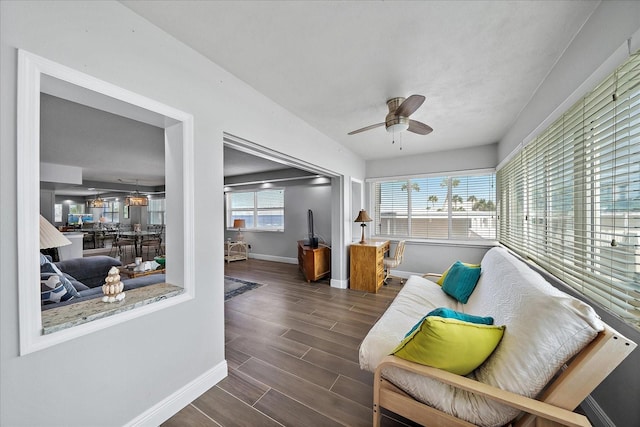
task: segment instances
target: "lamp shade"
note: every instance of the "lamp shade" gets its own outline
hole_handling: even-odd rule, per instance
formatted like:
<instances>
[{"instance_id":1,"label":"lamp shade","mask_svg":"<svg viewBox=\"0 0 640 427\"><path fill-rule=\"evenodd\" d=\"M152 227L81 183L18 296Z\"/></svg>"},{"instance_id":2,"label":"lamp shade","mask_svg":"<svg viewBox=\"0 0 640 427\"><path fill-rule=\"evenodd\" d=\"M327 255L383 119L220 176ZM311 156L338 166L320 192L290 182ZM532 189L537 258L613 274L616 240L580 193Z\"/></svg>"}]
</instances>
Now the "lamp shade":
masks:
<instances>
[{"instance_id":1,"label":"lamp shade","mask_svg":"<svg viewBox=\"0 0 640 427\"><path fill-rule=\"evenodd\" d=\"M232 228L240 229L242 228L246 228L246 223L244 219L234 219L233 226Z\"/></svg>"},{"instance_id":2,"label":"lamp shade","mask_svg":"<svg viewBox=\"0 0 640 427\"><path fill-rule=\"evenodd\" d=\"M355 222L371 222L372 220L368 215L366 211L367 210L361 209L357 217L354 221Z\"/></svg>"},{"instance_id":3,"label":"lamp shade","mask_svg":"<svg viewBox=\"0 0 640 427\"><path fill-rule=\"evenodd\" d=\"M40 216L40 249L44 249L55 248L72 244L72 242L68 239L41 215Z\"/></svg>"}]
</instances>

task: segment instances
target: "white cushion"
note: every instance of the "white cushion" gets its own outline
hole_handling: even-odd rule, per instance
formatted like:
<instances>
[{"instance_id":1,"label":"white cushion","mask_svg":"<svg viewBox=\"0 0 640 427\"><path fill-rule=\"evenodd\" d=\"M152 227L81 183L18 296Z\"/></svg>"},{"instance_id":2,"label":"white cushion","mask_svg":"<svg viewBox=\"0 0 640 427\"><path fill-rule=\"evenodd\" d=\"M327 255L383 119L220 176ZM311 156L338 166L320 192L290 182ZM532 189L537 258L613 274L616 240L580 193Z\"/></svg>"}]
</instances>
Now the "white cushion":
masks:
<instances>
[{"instance_id":1,"label":"white cushion","mask_svg":"<svg viewBox=\"0 0 640 427\"><path fill-rule=\"evenodd\" d=\"M438 285L431 281L418 276L411 276L404 285L402 289L380 319L371 329L360 347L360 368L373 372L382 359L392 351L402 340L407 332L430 311L439 307L445 307L456 309L458 302L444 293Z\"/></svg>"},{"instance_id":2,"label":"white cushion","mask_svg":"<svg viewBox=\"0 0 640 427\"><path fill-rule=\"evenodd\" d=\"M502 248L493 248L485 254L482 263L482 274L467 304L461 304L446 296L435 284L427 288L413 285L407 290L403 289L363 342L360 349L361 368L373 371L384 355L382 351L390 352L413 325L433 307L442 306L471 314L494 317L496 324L507 326L501 343L488 360L469 376L482 382L529 397L535 397L564 363L579 351L603 329L603 324L590 306L554 288L537 273ZM423 377L392 368L383 370L383 376L418 400L431 406L480 426L501 426L512 420L520 412L508 407ZM398 312L403 310L412 314L404 316Z\"/></svg>"}]
</instances>

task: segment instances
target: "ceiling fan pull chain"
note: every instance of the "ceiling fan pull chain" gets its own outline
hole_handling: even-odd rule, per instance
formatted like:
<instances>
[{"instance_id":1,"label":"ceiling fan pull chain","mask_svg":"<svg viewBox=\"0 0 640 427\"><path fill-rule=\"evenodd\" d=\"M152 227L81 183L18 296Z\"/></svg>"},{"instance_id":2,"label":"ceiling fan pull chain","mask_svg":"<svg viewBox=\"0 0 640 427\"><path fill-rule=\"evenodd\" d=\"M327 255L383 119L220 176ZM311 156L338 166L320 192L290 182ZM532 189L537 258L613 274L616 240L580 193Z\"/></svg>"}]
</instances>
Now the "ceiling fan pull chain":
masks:
<instances>
[{"instance_id":1,"label":"ceiling fan pull chain","mask_svg":"<svg viewBox=\"0 0 640 427\"><path fill-rule=\"evenodd\" d=\"M400 151L402 151L402 134L401 132L399 136L400 142Z\"/></svg>"},{"instance_id":2,"label":"ceiling fan pull chain","mask_svg":"<svg viewBox=\"0 0 640 427\"><path fill-rule=\"evenodd\" d=\"M393 130L392 135L392 145L395 144L395 130Z\"/></svg>"}]
</instances>

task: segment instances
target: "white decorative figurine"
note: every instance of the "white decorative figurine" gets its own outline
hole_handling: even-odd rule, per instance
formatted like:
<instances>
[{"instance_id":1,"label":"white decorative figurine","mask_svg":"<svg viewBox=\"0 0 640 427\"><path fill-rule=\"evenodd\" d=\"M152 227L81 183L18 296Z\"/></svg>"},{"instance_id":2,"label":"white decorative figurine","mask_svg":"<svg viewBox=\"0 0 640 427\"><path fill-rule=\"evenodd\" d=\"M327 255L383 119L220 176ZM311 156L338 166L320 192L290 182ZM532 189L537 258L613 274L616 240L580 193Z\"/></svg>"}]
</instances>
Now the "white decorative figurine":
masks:
<instances>
[{"instance_id":1,"label":"white decorative figurine","mask_svg":"<svg viewBox=\"0 0 640 427\"><path fill-rule=\"evenodd\" d=\"M105 280L105 283L102 287L103 292L105 295L102 299L103 302L110 302L122 301L125 297L125 293L123 292L124 284L120 280L120 276L118 268L114 266L109 270L108 275Z\"/></svg>"}]
</instances>

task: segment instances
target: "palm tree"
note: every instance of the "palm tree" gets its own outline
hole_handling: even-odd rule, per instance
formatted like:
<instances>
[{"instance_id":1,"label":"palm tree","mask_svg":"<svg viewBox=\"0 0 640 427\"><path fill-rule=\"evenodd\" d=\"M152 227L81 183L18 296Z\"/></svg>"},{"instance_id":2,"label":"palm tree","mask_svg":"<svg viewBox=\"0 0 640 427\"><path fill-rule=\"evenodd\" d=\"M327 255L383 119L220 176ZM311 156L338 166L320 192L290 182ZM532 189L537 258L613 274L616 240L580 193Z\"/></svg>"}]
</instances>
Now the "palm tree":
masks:
<instances>
[{"instance_id":1,"label":"palm tree","mask_svg":"<svg viewBox=\"0 0 640 427\"><path fill-rule=\"evenodd\" d=\"M462 208L458 209L458 203L463 203L463 200L461 196L456 194L452 196L453 210L464 210L464 208L460 207Z\"/></svg>"},{"instance_id":2,"label":"palm tree","mask_svg":"<svg viewBox=\"0 0 640 427\"><path fill-rule=\"evenodd\" d=\"M461 181L457 178L451 178L451 187L452 189L458 187ZM440 183L440 187L447 188L449 184L449 178L445 177L444 177ZM448 196L449 192L447 192L447 195L443 203L443 208L438 211L449 209L448 208ZM462 199L459 200L462 201ZM452 201L453 203L453 198Z\"/></svg>"},{"instance_id":3,"label":"palm tree","mask_svg":"<svg viewBox=\"0 0 640 427\"><path fill-rule=\"evenodd\" d=\"M416 191L418 192L420 191L420 187L418 183L416 182L411 182L410 186L412 191ZM403 183L401 189L404 191L406 191L409 186L409 184L407 183Z\"/></svg>"},{"instance_id":4,"label":"palm tree","mask_svg":"<svg viewBox=\"0 0 640 427\"><path fill-rule=\"evenodd\" d=\"M438 199L439 198L435 195L432 195L428 197L428 201L432 203L432 206L426 208L428 209L432 208L437 203Z\"/></svg>"}]
</instances>

